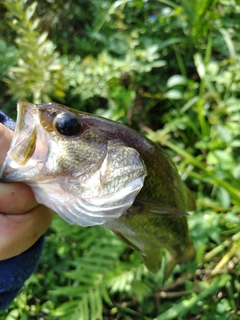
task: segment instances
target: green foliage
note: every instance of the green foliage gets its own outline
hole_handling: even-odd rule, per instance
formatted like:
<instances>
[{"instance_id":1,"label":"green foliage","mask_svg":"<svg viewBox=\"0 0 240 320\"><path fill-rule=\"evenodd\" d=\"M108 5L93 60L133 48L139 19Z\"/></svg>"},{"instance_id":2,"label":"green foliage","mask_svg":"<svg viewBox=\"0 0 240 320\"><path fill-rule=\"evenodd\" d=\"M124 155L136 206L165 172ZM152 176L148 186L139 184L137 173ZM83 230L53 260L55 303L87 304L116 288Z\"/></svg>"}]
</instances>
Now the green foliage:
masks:
<instances>
[{"instance_id":1,"label":"green foliage","mask_svg":"<svg viewBox=\"0 0 240 320\"><path fill-rule=\"evenodd\" d=\"M15 65L17 60L16 57L17 51L13 46L9 47L7 45L5 41L4 40L0 40L0 79L2 80L6 73L9 67Z\"/></svg>"},{"instance_id":2,"label":"green foliage","mask_svg":"<svg viewBox=\"0 0 240 320\"><path fill-rule=\"evenodd\" d=\"M145 49L136 49L132 43L132 39L128 39L130 44L130 48L122 59L116 58L105 51L101 52L95 59L92 57L86 57L82 62L78 55L75 59L63 58L64 69L63 72L65 79L68 79L68 86L73 87L72 94L75 96L80 96L82 100L86 101L97 96L108 100L108 109L100 108L95 112L101 115L116 120L122 119L123 121L127 116L128 109L130 109L132 101L135 97L135 91L131 88L126 89L120 82L124 82L125 79L131 81L132 77L140 74L149 72L156 67L161 67L165 65L165 61L159 60L158 46L152 45Z\"/></svg>"},{"instance_id":3,"label":"green foliage","mask_svg":"<svg viewBox=\"0 0 240 320\"><path fill-rule=\"evenodd\" d=\"M5 79L3 85L11 93L12 98L3 90L0 98L10 115L15 107L14 98L27 98L36 102L54 99L72 107L122 121L138 130L156 142L163 145L176 164L182 177L193 192L197 201L197 210L188 217L190 233L196 249L196 262L188 266L177 266L167 283L162 287L163 273L169 255L165 251L162 269L157 275L150 275L142 264L138 253L134 252L117 239L111 232L100 227L82 228L70 226L56 216L46 238L45 249L37 272L28 280L19 297L15 299L8 312L2 313L0 319L125 319L202 319L238 319L240 315L240 152L240 106L239 102L240 44L239 1L210 0L180 1L162 0L156 1L126 0L113 1L81 0L64 1L60 0L42 2L4 0L5 8L0 15L4 22L0 28L2 39L0 43L0 80Z\"/></svg>"},{"instance_id":4,"label":"green foliage","mask_svg":"<svg viewBox=\"0 0 240 320\"><path fill-rule=\"evenodd\" d=\"M41 101L52 99L49 97L56 97L60 99L64 97L64 80L61 73L62 66L57 59L58 54L54 52L55 47L51 41L47 41L47 32L39 33L37 30L41 19L32 19L38 2L34 2L26 7L26 0L17 1L5 0L4 3L9 13L12 17L11 21L9 22L10 26L17 34L15 41L19 49L18 54L18 65L9 68L5 82L8 84L9 92L14 98L19 99L23 97L27 97L37 104Z\"/></svg>"}]
</instances>

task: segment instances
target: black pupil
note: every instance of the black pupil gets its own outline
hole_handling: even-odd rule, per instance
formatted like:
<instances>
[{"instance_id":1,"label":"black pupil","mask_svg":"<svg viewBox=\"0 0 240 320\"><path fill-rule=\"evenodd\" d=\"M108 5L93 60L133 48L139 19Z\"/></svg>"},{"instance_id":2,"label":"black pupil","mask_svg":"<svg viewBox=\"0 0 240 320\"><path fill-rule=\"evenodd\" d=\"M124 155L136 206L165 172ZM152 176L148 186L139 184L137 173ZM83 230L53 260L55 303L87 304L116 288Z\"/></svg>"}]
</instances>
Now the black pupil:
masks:
<instances>
[{"instance_id":1,"label":"black pupil","mask_svg":"<svg viewBox=\"0 0 240 320\"><path fill-rule=\"evenodd\" d=\"M74 115L70 113L62 113L56 117L55 124L57 131L61 134L66 136L70 136L75 135L79 133L81 129L81 124L79 119Z\"/></svg>"}]
</instances>

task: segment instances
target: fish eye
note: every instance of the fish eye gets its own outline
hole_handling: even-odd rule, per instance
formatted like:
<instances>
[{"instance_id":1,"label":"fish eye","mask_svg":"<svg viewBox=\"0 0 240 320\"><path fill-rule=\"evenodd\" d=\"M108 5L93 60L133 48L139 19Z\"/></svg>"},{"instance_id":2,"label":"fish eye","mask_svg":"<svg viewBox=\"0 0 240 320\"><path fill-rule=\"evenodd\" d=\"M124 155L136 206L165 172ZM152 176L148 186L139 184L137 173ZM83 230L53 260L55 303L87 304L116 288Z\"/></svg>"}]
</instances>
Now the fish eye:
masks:
<instances>
[{"instance_id":1,"label":"fish eye","mask_svg":"<svg viewBox=\"0 0 240 320\"><path fill-rule=\"evenodd\" d=\"M56 128L59 133L66 136L70 136L77 135L81 130L81 123L80 121L74 114L70 113L62 113L56 116L54 123Z\"/></svg>"}]
</instances>

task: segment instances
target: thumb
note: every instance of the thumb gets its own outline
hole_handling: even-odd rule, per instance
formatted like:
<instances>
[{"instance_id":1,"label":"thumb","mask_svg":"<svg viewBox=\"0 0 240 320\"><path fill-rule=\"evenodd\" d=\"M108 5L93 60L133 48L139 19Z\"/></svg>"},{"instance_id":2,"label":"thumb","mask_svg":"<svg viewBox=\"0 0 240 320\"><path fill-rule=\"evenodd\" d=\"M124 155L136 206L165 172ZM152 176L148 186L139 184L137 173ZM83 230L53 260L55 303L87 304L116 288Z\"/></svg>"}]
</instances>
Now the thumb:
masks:
<instances>
[{"instance_id":1,"label":"thumb","mask_svg":"<svg viewBox=\"0 0 240 320\"><path fill-rule=\"evenodd\" d=\"M8 183L0 183L0 212L6 214L21 214L30 210L34 208L37 204L32 191L29 186L22 183L14 183L12 182ZM6 156L8 150L9 150L13 134L11 130L0 124L0 166L1 166Z\"/></svg>"},{"instance_id":2,"label":"thumb","mask_svg":"<svg viewBox=\"0 0 240 320\"><path fill-rule=\"evenodd\" d=\"M8 150L9 150L13 134L13 132L4 126L5 125L0 124L0 164L1 166L6 156Z\"/></svg>"}]
</instances>

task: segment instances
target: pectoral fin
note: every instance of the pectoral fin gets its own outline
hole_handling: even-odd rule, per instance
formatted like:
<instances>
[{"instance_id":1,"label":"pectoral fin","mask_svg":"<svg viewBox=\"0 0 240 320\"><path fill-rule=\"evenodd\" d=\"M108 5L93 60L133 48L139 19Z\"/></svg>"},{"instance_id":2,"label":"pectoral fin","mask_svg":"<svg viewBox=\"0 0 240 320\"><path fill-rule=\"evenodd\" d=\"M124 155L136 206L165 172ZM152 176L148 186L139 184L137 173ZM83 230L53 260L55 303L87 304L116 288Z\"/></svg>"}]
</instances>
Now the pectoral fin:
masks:
<instances>
[{"instance_id":1,"label":"pectoral fin","mask_svg":"<svg viewBox=\"0 0 240 320\"><path fill-rule=\"evenodd\" d=\"M118 232L113 230L113 231L121 240L134 249L140 253L144 264L148 270L152 273L157 273L159 270L161 266L162 258L162 248L153 248L145 249L144 252L132 242L128 239L122 234Z\"/></svg>"},{"instance_id":2,"label":"pectoral fin","mask_svg":"<svg viewBox=\"0 0 240 320\"><path fill-rule=\"evenodd\" d=\"M133 205L134 206L129 209L135 208L135 210L137 210L138 215L145 215L151 218L165 217L165 218L169 217L186 216L190 215L186 212L170 205L157 202L148 201L136 200L135 201Z\"/></svg>"}]
</instances>

